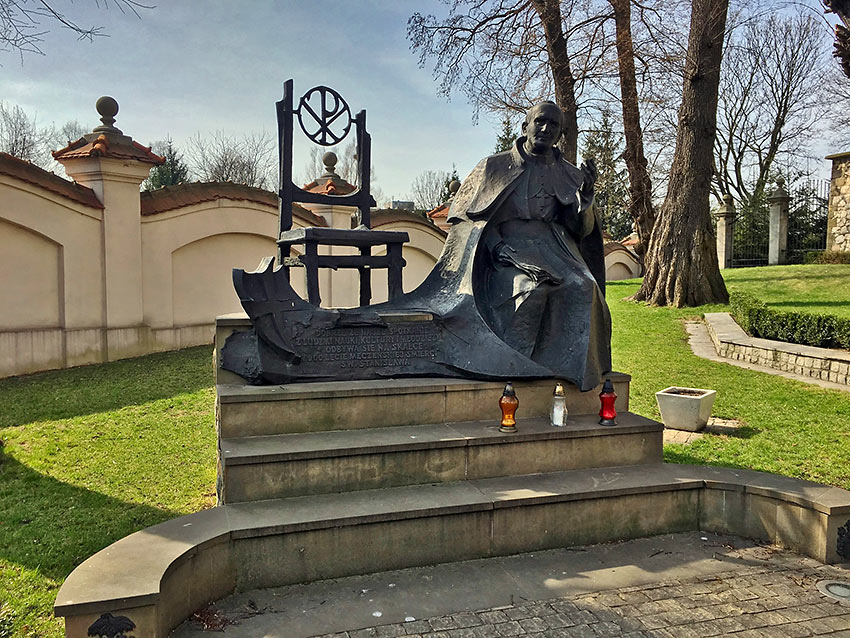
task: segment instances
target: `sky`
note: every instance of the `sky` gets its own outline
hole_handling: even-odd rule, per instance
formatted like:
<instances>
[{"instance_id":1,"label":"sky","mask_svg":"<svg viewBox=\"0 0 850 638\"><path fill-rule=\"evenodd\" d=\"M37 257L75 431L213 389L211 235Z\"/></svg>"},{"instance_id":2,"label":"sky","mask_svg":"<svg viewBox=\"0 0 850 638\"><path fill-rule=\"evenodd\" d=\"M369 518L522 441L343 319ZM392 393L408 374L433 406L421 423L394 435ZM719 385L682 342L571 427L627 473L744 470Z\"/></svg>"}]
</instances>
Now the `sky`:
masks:
<instances>
[{"instance_id":1,"label":"sky","mask_svg":"<svg viewBox=\"0 0 850 638\"><path fill-rule=\"evenodd\" d=\"M80 42L71 31L46 23L51 29L40 46L45 55L25 54L22 62L17 54L0 52L0 100L20 106L43 125L77 120L89 130L100 123L94 105L99 96L110 95L120 103L115 125L144 145L170 136L179 147L194 134L221 131L229 135L276 130L275 102L282 98L283 82L292 77L296 99L316 85L326 85L340 92L354 113L367 109L367 130L372 134L373 182L387 199L408 199L414 178L426 170L451 171L453 164L463 177L495 147L498 123L484 115L474 125L471 108L460 94L449 101L437 94L437 85L429 69L419 68L417 55L410 51L405 25L412 12L445 11L436 0L185 0L141 0L156 8L122 13L113 0L78 0L63 10L79 24L103 26L108 36ZM299 177L307 164L308 142L296 127L294 174Z\"/></svg>"},{"instance_id":2,"label":"sky","mask_svg":"<svg viewBox=\"0 0 850 638\"><path fill-rule=\"evenodd\" d=\"M483 112L476 125L465 97L458 92L450 101L437 94L438 85L428 68L420 68L406 38L406 22L413 12L445 15L446 6L434 0L139 0L156 8L139 10L140 17L119 9L116 0L55 0L79 25L103 27L107 36L79 42L75 34L52 23L41 47L45 55L0 53L0 100L20 106L43 125L77 120L89 130L100 123L93 105L102 94L114 97L120 104L116 125L144 145L171 137L180 149L192 135L220 131L232 136L276 130L275 103L282 98L283 81L293 78L296 99L317 84L338 90L354 113L367 109L367 128L372 136L373 186L380 190L379 204L391 199L411 199L411 183L424 171L450 171L454 165L462 179L495 145L499 122ZM307 164L309 143L296 127L293 175L303 178ZM828 161L810 167L819 177L828 177ZM827 146L814 152L821 156L837 150Z\"/></svg>"}]
</instances>

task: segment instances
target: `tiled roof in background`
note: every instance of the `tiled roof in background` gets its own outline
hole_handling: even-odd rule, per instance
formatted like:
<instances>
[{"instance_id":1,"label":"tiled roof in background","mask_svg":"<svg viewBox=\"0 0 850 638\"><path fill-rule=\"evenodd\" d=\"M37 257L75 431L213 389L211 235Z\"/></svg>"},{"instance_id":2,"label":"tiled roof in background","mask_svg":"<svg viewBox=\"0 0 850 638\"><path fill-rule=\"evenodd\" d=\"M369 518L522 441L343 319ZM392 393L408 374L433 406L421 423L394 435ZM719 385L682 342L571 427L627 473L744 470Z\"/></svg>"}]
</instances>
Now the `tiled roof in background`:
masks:
<instances>
[{"instance_id":1,"label":"tiled roof in background","mask_svg":"<svg viewBox=\"0 0 850 638\"><path fill-rule=\"evenodd\" d=\"M63 178L26 161L6 153L0 152L0 174L4 174L41 187L47 190L92 208L103 209L103 206L92 189Z\"/></svg>"},{"instance_id":2,"label":"tiled roof in background","mask_svg":"<svg viewBox=\"0 0 850 638\"><path fill-rule=\"evenodd\" d=\"M166 187L153 191L141 192L141 214L145 216L164 212L204 202L225 199L250 201L276 207L279 201L277 194L266 190L232 182L211 182L207 183L189 183ZM293 204L293 213L309 222L313 226L327 226L324 219L298 204Z\"/></svg>"},{"instance_id":3,"label":"tiled roof in background","mask_svg":"<svg viewBox=\"0 0 850 638\"><path fill-rule=\"evenodd\" d=\"M157 165L164 163L166 159L153 153L150 148L133 141L128 144L111 142L105 134L100 135L90 142L84 136L62 149L52 152L53 157L58 160L63 159L72 159L90 157L102 157L116 159L132 159Z\"/></svg>"}]
</instances>

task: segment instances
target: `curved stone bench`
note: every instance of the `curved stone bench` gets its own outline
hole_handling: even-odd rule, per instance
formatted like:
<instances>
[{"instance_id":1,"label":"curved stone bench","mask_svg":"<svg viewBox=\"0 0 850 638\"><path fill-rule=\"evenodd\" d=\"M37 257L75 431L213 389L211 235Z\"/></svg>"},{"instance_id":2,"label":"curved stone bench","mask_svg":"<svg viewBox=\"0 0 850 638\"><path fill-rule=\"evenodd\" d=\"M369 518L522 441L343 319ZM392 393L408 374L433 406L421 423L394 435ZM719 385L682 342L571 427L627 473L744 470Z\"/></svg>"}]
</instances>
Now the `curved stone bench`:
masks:
<instances>
[{"instance_id":1,"label":"curved stone bench","mask_svg":"<svg viewBox=\"0 0 850 638\"><path fill-rule=\"evenodd\" d=\"M232 592L423 565L692 530L727 533L775 543L828 564L850 558L850 492L810 482L747 470L666 464L655 464L494 478L227 505L168 521L125 537L85 561L64 581L55 604L55 614L66 618L66 637L85 638L89 626L103 613L128 616L136 625L135 635L162 638L197 609Z\"/></svg>"}]
</instances>

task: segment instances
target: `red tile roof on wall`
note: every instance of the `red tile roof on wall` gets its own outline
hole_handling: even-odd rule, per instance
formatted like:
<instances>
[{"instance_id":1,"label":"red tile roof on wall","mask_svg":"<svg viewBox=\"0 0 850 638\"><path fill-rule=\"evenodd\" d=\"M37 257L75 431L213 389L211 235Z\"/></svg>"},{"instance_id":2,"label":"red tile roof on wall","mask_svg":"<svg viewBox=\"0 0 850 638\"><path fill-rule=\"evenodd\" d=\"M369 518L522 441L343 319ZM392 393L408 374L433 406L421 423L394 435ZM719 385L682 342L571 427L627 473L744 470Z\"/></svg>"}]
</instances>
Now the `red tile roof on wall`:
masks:
<instances>
[{"instance_id":1,"label":"red tile roof on wall","mask_svg":"<svg viewBox=\"0 0 850 638\"><path fill-rule=\"evenodd\" d=\"M438 206L426 214L431 219L447 219L449 210L450 208L451 202L447 202Z\"/></svg>"},{"instance_id":2,"label":"red tile roof on wall","mask_svg":"<svg viewBox=\"0 0 850 638\"><path fill-rule=\"evenodd\" d=\"M222 199L250 201L275 207L279 204L278 194L266 190L230 182L212 182L208 183L189 183L166 187L153 191L141 192L141 214L145 216L152 215L200 203ZM293 207L293 214L303 219L311 226L326 226L326 220L294 202Z\"/></svg>"},{"instance_id":3,"label":"red tile roof on wall","mask_svg":"<svg viewBox=\"0 0 850 638\"><path fill-rule=\"evenodd\" d=\"M308 192L315 193L340 196L350 194L356 190L355 186L341 179L337 180L333 179L327 179L323 182L315 180L303 186L303 190Z\"/></svg>"},{"instance_id":4,"label":"red tile roof on wall","mask_svg":"<svg viewBox=\"0 0 850 638\"><path fill-rule=\"evenodd\" d=\"M26 161L6 153L0 152L0 173L40 187L81 204L98 209L104 208L92 189L68 180L45 170Z\"/></svg>"},{"instance_id":5,"label":"red tile roof on wall","mask_svg":"<svg viewBox=\"0 0 850 638\"><path fill-rule=\"evenodd\" d=\"M444 236L448 233L429 221L421 214L410 211L399 209L375 209L370 212L371 225L373 229L383 225L395 222L403 222L421 224L432 230Z\"/></svg>"},{"instance_id":6,"label":"red tile roof on wall","mask_svg":"<svg viewBox=\"0 0 850 638\"><path fill-rule=\"evenodd\" d=\"M151 152L150 147L146 147L134 141L128 144L112 141L103 133L90 142L84 136L62 149L52 152L53 157L58 160L63 159L72 159L90 157L102 157L116 159L131 159L156 165L160 165L165 162L165 158Z\"/></svg>"}]
</instances>

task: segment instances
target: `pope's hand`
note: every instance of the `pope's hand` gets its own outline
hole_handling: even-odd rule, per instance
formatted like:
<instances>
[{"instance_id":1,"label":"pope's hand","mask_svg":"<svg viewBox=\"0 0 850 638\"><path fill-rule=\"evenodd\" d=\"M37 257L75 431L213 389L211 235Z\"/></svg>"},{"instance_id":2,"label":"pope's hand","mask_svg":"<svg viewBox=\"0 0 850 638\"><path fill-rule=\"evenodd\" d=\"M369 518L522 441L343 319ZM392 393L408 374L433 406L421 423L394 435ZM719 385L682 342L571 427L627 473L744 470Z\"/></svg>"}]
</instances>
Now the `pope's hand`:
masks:
<instances>
[{"instance_id":1,"label":"pope's hand","mask_svg":"<svg viewBox=\"0 0 850 638\"><path fill-rule=\"evenodd\" d=\"M581 188L584 193L593 193L598 174L594 158L586 158L582 164L581 169L583 176L583 182Z\"/></svg>"}]
</instances>

